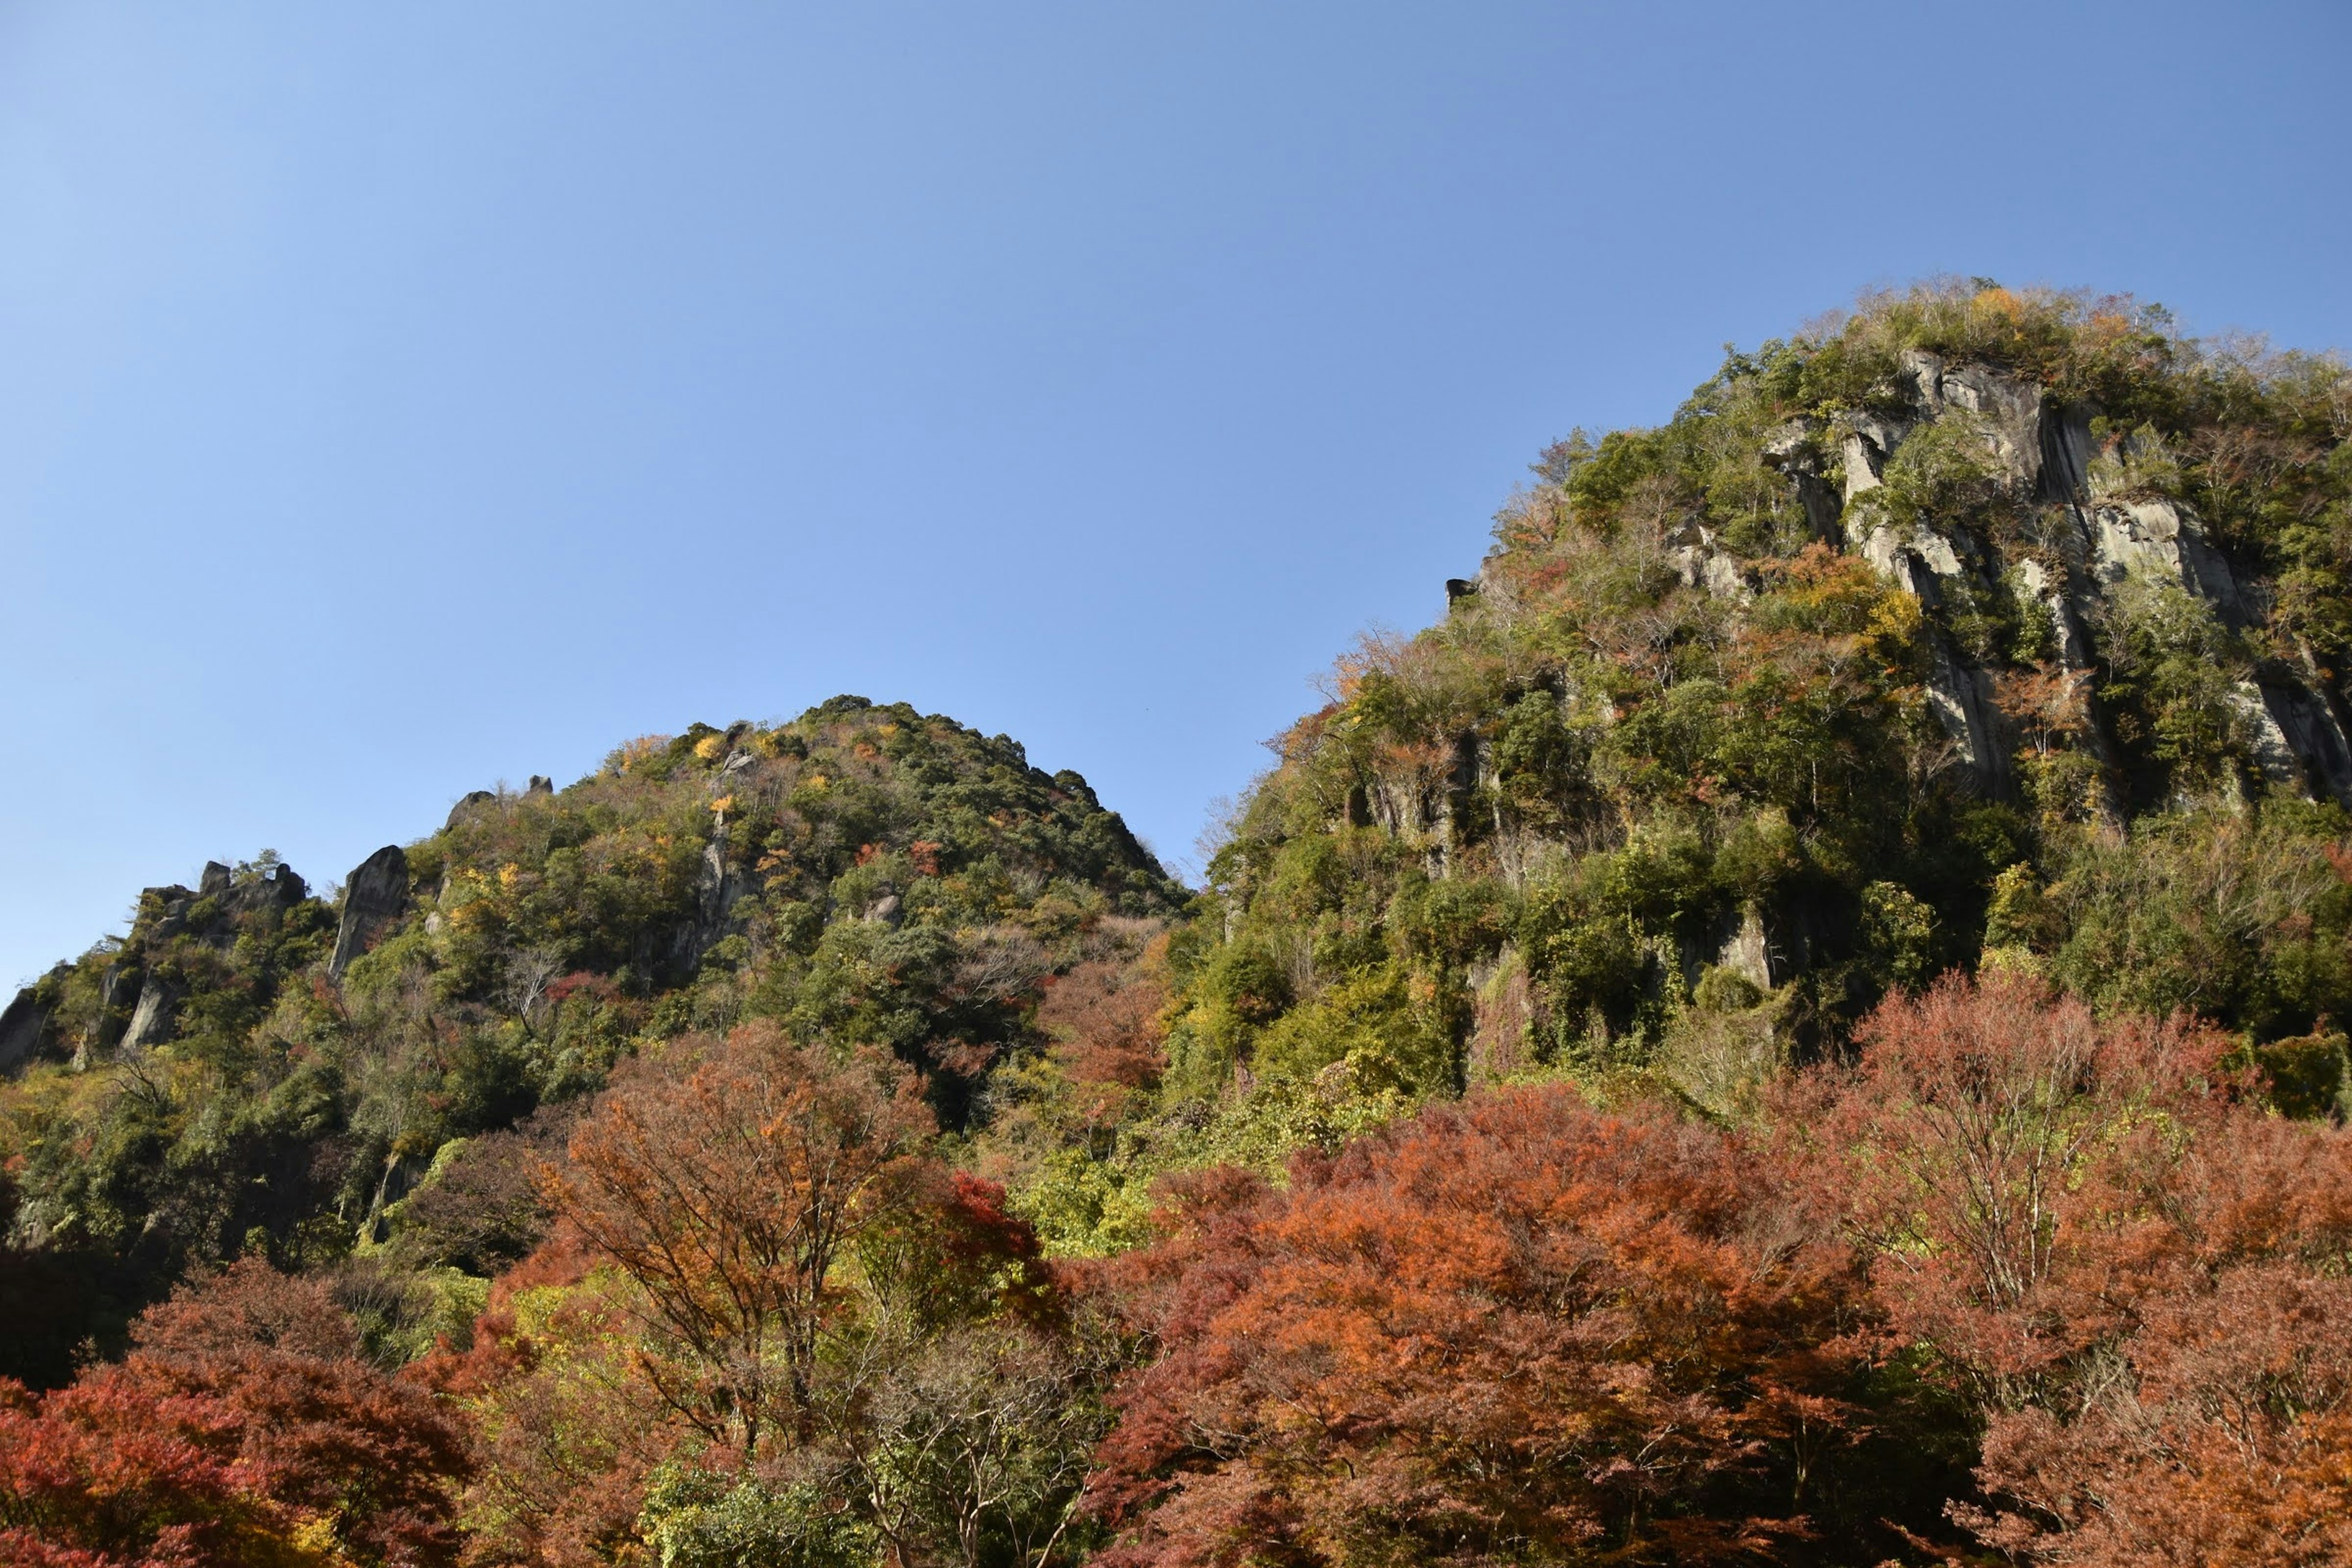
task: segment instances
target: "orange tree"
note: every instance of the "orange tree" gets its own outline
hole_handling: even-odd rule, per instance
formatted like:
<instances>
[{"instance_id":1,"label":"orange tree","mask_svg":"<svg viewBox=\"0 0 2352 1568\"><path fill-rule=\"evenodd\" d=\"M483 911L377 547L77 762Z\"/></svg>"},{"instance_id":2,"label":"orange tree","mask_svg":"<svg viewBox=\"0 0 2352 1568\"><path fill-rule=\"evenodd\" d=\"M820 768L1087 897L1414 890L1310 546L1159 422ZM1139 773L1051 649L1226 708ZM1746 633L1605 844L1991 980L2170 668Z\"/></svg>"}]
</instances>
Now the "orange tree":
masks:
<instances>
[{"instance_id":1,"label":"orange tree","mask_svg":"<svg viewBox=\"0 0 2352 1568\"><path fill-rule=\"evenodd\" d=\"M1797 1194L1733 1137L1650 1111L1601 1114L1557 1085L1478 1096L1360 1140L1334 1159L1300 1159L1285 1191L1227 1169L1177 1186L1160 1242L1108 1269L1130 1322L1160 1352L1125 1384L1092 1492L1096 1507L1124 1533L1106 1561L1120 1564L1773 1561L1822 1531L1829 1472L1855 1455L1860 1367L1846 1345L1864 1307L1862 1267Z\"/></svg>"}]
</instances>

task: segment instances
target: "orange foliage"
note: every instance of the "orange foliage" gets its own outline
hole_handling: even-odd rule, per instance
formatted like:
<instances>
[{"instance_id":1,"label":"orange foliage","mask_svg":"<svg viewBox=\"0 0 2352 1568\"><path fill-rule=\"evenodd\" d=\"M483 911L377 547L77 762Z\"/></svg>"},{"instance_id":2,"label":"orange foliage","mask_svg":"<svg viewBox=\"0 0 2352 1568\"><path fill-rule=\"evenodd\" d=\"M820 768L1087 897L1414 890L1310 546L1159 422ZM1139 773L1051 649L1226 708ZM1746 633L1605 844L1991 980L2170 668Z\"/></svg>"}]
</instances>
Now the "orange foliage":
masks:
<instances>
[{"instance_id":1,"label":"orange foliage","mask_svg":"<svg viewBox=\"0 0 2352 1568\"><path fill-rule=\"evenodd\" d=\"M67 1568L289 1563L299 1542L344 1560L423 1567L456 1560L449 1489L468 1468L462 1436L422 1388L388 1377L361 1359L358 1334L318 1279L289 1279L252 1259L183 1289L138 1320L131 1355L35 1403L12 1385L0 1385L0 1562Z\"/></svg>"},{"instance_id":2,"label":"orange foliage","mask_svg":"<svg viewBox=\"0 0 2352 1568\"><path fill-rule=\"evenodd\" d=\"M558 1209L591 1247L616 1263L641 1287L652 1351L639 1357L640 1371L667 1406L711 1440L755 1456L766 1436L804 1426L819 1349L838 1310L832 1266L848 1246L898 1201L894 1180L931 1123L911 1073L882 1058L832 1058L824 1047L796 1044L768 1022L740 1026L722 1042L682 1042L663 1058L624 1068L603 1103L572 1137L569 1163L549 1178Z\"/></svg>"},{"instance_id":3,"label":"orange foliage","mask_svg":"<svg viewBox=\"0 0 2352 1568\"><path fill-rule=\"evenodd\" d=\"M1984 1414L1983 1505L1955 1503L1950 1514L2016 1561L2102 1568L2137 1564L2336 1564L2352 1558L2352 1288L2340 1265L2352 1249L2352 1134L2336 1126L2285 1121L2249 1099L2221 1067L2227 1038L2187 1021L2095 1020L2084 1006L2007 976L1975 984L1951 978L1920 999L1889 1003L1864 1028L1862 1066L1843 1081L1825 1124L1844 1154L1829 1171L1878 1257L1874 1278L1894 1343L1925 1346Z\"/></svg>"},{"instance_id":4,"label":"orange foliage","mask_svg":"<svg viewBox=\"0 0 2352 1568\"><path fill-rule=\"evenodd\" d=\"M1475 1098L1296 1167L1291 1190L1276 1193L1236 1173L1212 1173L1175 1190L1167 1240L1118 1267L1132 1317L1164 1346L1163 1358L1129 1381L1094 1489L1095 1505L1129 1531L1106 1561L1121 1564L1519 1560L1749 1562L1808 1533L1809 1481L1826 1456L1852 1439L1844 1332L1864 1285L1851 1255L1804 1221L1805 1204L1723 1135L1658 1116L1605 1117L1558 1086Z\"/></svg>"},{"instance_id":5,"label":"orange foliage","mask_svg":"<svg viewBox=\"0 0 2352 1568\"><path fill-rule=\"evenodd\" d=\"M1155 1085L1165 1068L1163 1013L1170 995L1161 965L1102 959L1081 963L1050 985L1038 1010L1038 1025L1054 1039L1053 1055L1076 1089L1077 1113L1087 1127L1107 1126L1118 1122L1140 1095Z\"/></svg>"}]
</instances>

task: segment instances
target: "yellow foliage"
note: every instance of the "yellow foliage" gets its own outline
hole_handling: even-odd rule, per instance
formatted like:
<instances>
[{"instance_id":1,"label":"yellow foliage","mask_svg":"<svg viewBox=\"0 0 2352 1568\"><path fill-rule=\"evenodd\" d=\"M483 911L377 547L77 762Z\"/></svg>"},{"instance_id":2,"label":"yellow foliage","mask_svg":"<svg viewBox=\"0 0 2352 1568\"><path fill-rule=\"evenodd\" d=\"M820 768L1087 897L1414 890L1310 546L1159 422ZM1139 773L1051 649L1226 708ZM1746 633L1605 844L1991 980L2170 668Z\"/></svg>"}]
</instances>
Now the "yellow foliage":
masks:
<instances>
[{"instance_id":1,"label":"yellow foliage","mask_svg":"<svg viewBox=\"0 0 2352 1568\"><path fill-rule=\"evenodd\" d=\"M724 736L713 734L705 737L697 742L693 749L695 756L705 762L716 761L720 755L725 746Z\"/></svg>"},{"instance_id":2,"label":"yellow foliage","mask_svg":"<svg viewBox=\"0 0 2352 1568\"><path fill-rule=\"evenodd\" d=\"M289 1543L297 1554L296 1561L323 1564L342 1563L350 1561L342 1552L335 1533L336 1519L332 1512L305 1513L291 1533Z\"/></svg>"},{"instance_id":3,"label":"yellow foliage","mask_svg":"<svg viewBox=\"0 0 2352 1568\"><path fill-rule=\"evenodd\" d=\"M803 782L804 786L812 791L822 792L828 788L830 782L826 775L820 773L812 773L806 776Z\"/></svg>"},{"instance_id":4,"label":"yellow foliage","mask_svg":"<svg viewBox=\"0 0 2352 1568\"><path fill-rule=\"evenodd\" d=\"M517 863L509 862L500 867L497 875L499 887L502 891L512 891L520 876L520 868Z\"/></svg>"},{"instance_id":5,"label":"yellow foliage","mask_svg":"<svg viewBox=\"0 0 2352 1568\"><path fill-rule=\"evenodd\" d=\"M710 808L714 813L722 815L731 809L735 804L731 793L717 798L710 803Z\"/></svg>"},{"instance_id":6,"label":"yellow foliage","mask_svg":"<svg viewBox=\"0 0 2352 1568\"><path fill-rule=\"evenodd\" d=\"M625 743L615 752L614 756L617 771L624 774L629 773L635 764L662 751L667 745L667 737L654 735L640 736Z\"/></svg>"},{"instance_id":7,"label":"yellow foliage","mask_svg":"<svg viewBox=\"0 0 2352 1568\"><path fill-rule=\"evenodd\" d=\"M1917 600L1904 593L1889 593L1883 596L1869 616L1865 637L1877 646L1883 657L1897 657L1915 644L1923 622L1923 614Z\"/></svg>"},{"instance_id":8,"label":"yellow foliage","mask_svg":"<svg viewBox=\"0 0 2352 1568\"><path fill-rule=\"evenodd\" d=\"M2021 310L2022 303L2019 297L2007 289L1996 286L1978 291L1970 300L1971 309L1988 314L1995 314L2013 318Z\"/></svg>"}]
</instances>

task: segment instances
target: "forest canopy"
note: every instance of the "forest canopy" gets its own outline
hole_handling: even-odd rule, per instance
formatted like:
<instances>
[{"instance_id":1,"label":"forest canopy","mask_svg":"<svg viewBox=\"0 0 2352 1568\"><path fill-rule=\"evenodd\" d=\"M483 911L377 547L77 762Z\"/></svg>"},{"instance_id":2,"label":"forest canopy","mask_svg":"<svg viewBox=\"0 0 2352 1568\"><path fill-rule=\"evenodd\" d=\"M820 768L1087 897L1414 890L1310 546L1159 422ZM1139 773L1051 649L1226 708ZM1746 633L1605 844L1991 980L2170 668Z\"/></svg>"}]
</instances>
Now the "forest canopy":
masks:
<instances>
[{"instance_id":1,"label":"forest canopy","mask_svg":"<svg viewBox=\"0 0 2352 1568\"><path fill-rule=\"evenodd\" d=\"M328 899L269 852L142 895L128 930L42 975L0 1017L0 1561L74 1568L231 1564L1056 1565L2333 1563L2352 1556L2352 1090L2344 1020L2352 1016L2352 375L2337 359L2188 338L2155 306L1969 280L1878 295L1724 363L1664 425L1565 438L1540 454L1435 625L1350 649L1230 819L1196 889L1173 880L1083 780L943 717L843 696L782 723L703 724L625 743L586 779L466 795L438 831L373 855Z\"/></svg>"}]
</instances>

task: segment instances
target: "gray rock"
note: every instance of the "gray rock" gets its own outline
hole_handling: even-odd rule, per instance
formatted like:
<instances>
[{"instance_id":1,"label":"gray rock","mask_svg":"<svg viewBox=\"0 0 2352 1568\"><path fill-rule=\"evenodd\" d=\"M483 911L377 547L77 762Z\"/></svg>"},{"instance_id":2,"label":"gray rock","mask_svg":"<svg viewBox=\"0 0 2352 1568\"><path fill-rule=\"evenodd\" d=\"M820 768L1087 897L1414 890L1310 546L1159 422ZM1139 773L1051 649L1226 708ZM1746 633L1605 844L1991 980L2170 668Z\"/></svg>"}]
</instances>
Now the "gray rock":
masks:
<instances>
[{"instance_id":1,"label":"gray rock","mask_svg":"<svg viewBox=\"0 0 2352 1568\"><path fill-rule=\"evenodd\" d=\"M2040 432L2042 455L2038 500L2074 505L2087 499L2089 466L2097 450L2089 427L2090 409L2079 406L2044 407Z\"/></svg>"},{"instance_id":2,"label":"gray rock","mask_svg":"<svg viewBox=\"0 0 2352 1568\"><path fill-rule=\"evenodd\" d=\"M289 910L310 895L306 881L289 866L278 865L231 889L222 904L232 913L256 913L269 910ZM223 941L234 942L234 933L219 932Z\"/></svg>"},{"instance_id":3,"label":"gray rock","mask_svg":"<svg viewBox=\"0 0 2352 1568\"><path fill-rule=\"evenodd\" d=\"M1738 562L1717 547L1714 531L1694 521L1682 527L1673 537L1680 542L1669 554L1685 587L1703 589L1711 595L1745 603L1753 598L1754 589Z\"/></svg>"},{"instance_id":4,"label":"gray rock","mask_svg":"<svg viewBox=\"0 0 2352 1568\"><path fill-rule=\"evenodd\" d=\"M176 983L151 974L142 988L137 1008L121 1043L125 1048L140 1048L164 1043L173 1037L177 1011L185 993Z\"/></svg>"},{"instance_id":5,"label":"gray rock","mask_svg":"<svg viewBox=\"0 0 2352 1568\"><path fill-rule=\"evenodd\" d=\"M1775 983L1769 943L1760 913L1751 906L1744 910L1738 923L1725 937L1714 959L1717 966L1739 975L1761 991L1772 991Z\"/></svg>"},{"instance_id":6,"label":"gray rock","mask_svg":"<svg viewBox=\"0 0 2352 1568\"><path fill-rule=\"evenodd\" d=\"M1842 500L1823 476L1812 422L1800 419L1780 426L1765 443L1761 453L1767 464L1788 476L1793 484L1812 536L1826 542L1836 542Z\"/></svg>"},{"instance_id":7,"label":"gray rock","mask_svg":"<svg viewBox=\"0 0 2352 1568\"><path fill-rule=\"evenodd\" d=\"M405 912L410 900L410 875L404 849L389 844L368 857L347 879L336 943L329 966L330 976L340 979L352 961L364 953L385 929Z\"/></svg>"},{"instance_id":8,"label":"gray rock","mask_svg":"<svg viewBox=\"0 0 2352 1568\"><path fill-rule=\"evenodd\" d=\"M110 964L100 978L101 1009L99 1024L82 1051L77 1054L75 1064L78 1068L88 1067L88 1048L93 1046L101 1053L115 1048L128 1027L130 1011L134 1008L144 981L143 969L135 955L123 954Z\"/></svg>"},{"instance_id":9,"label":"gray rock","mask_svg":"<svg viewBox=\"0 0 2352 1568\"><path fill-rule=\"evenodd\" d=\"M711 841L706 846L696 884L697 906L694 915L679 926L673 942L673 954L689 969L696 967L714 944L740 929L743 923L734 917L733 909L748 889L743 874L729 860L730 833L723 820L715 825Z\"/></svg>"},{"instance_id":10,"label":"gray rock","mask_svg":"<svg viewBox=\"0 0 2352 1568\"><path fill-rule=\"evenodd\" d=\"M1893 455L1910 428L1907 424L1887 420L1870 413L1850 413L1841 417L1843 432L1840 448L1844 469L1844 501L1850 503L1857 495L1880 487L1885 461Z\"/></svg>"},{"instance_id":11,"label":"gray rock","mask_svg":"<svg viewBox=\"0 0 2352 1568\"><path fill-rule=\"evenodd\" d=\"M551 779L545 776L534 774L530 776L526 789L524 793L526 796L545 795L552 795L555 790Z\"/></svg>"},{"instance_id":12,"label":"gray rock","mask_svg":"<svg viewBox=\"0 0 2352 1568\"><path fill-rule=\"evenodd\" d=\"M1996 458L2019 492L2032 494L2040 485L2043 449L2044 397L2040 386L1979 365L1968 365L1945 371L1939 382L1945 408L1960 408L1976 415Z\"/></svg>"},{"instance_id":13,"label":"gray rock","mask_svg":"<svg viewBox=\"0 0 2352 1568\"><path fill-rule=\"evenodd\" d=\"M2045 406L2040 385L1976 363L1948 367L1939 356L1921 350L1907 350L1900 357L1902 374L1908 385L1912 403L1925 421L1943 418L1955 408L1975 416L1990 446L1992 453L2013 485L2029 493L2038 487L2043 464Z\"/></svg>"},{"instance_id":14,"label":"gray rock","mask_svg":"<svg viewBox=\"0 0 2352 1568\"><path fill-rule=\"evenodd\" d=\"M2330 706L2320 695L2300 685L2264 685L2260 689L2261 701L2270 726L2299 764L2302 777L2294 781L2309 793L2326 795L2347 806L2352 806L2352 743Z\"/></svg>"},{"instance_id":15,"label":"gray rock","mask_svg":"<svg viewBox=\"0 0 2352 1568\"><path fill-rule=\"evenodd\" d=\"M1933 659L1927 691L1929 706L1947 733L1977 789L1986 795L2001 796L2009 793L2009 755L1997 720L1990 674L1964 662L1940 634L1933 638Z\"/></svg>"},{"instance_id":16,"label":"gray rock","mask_svg":"<svg viewBox=\"0 0 2352 1568\"><path fill-rule=\"evenodd\" d=\"M2104 585L2114 586L2137 571L2176 583L2211 604L2226 623L2239 627L2248 624L2246 607L2227 559L2210 546L2193 510L2172 501L2154 500L2124 504L2107 503L2092 508L2090 517L2093 572Z\"/></svg>"},{"instance_id":17,"label":"gray rock","mask_svg":"<svg viewBox=\"0 0 2352 1568\"><path fill-rule=\"evenodd\" d=\"M45 1053L52 1039L50 1010L40 1004L35 986L22 988L4 1011L0 1011L0 1075L14 1074L35 1057Z\"/></svg>"},{"instance_id":18,"label":"gray rock","mask_svg":"<svg viewBox=\"0 0 2352 1568\"><path fill-rule=\"evenodd\" d=\"M2062 574L2051 570L2041 562L2026 556L2015 564L2017 578L2027 596L2042 609L2051 625L2060 666L2068 669L2083 669L2089 666L2088 638Z\"/></svg>"},{"instance_id":19,"label":"gray rock","mask_svg":"<svg viewBox=\"0 0 2352 1568\"><path fill-rule=\"evenodd\" d=\"M218 861L208 861L201 873L198 893L200 897L215 897L229 891L232 884L232 872L229 867Z\"/></svg>"},{"instance_id":20,"label":"gray rock","mask_svg":"<svg viewBox=\"0 0 2352 1568\"><path fill-rule=\"evenodd\" d=\"M454 828L486 805L495 804L498 798L494 791L478 790L467 794L454 805L445 824L445 831Z\"/></svg>"}]
</instances>

